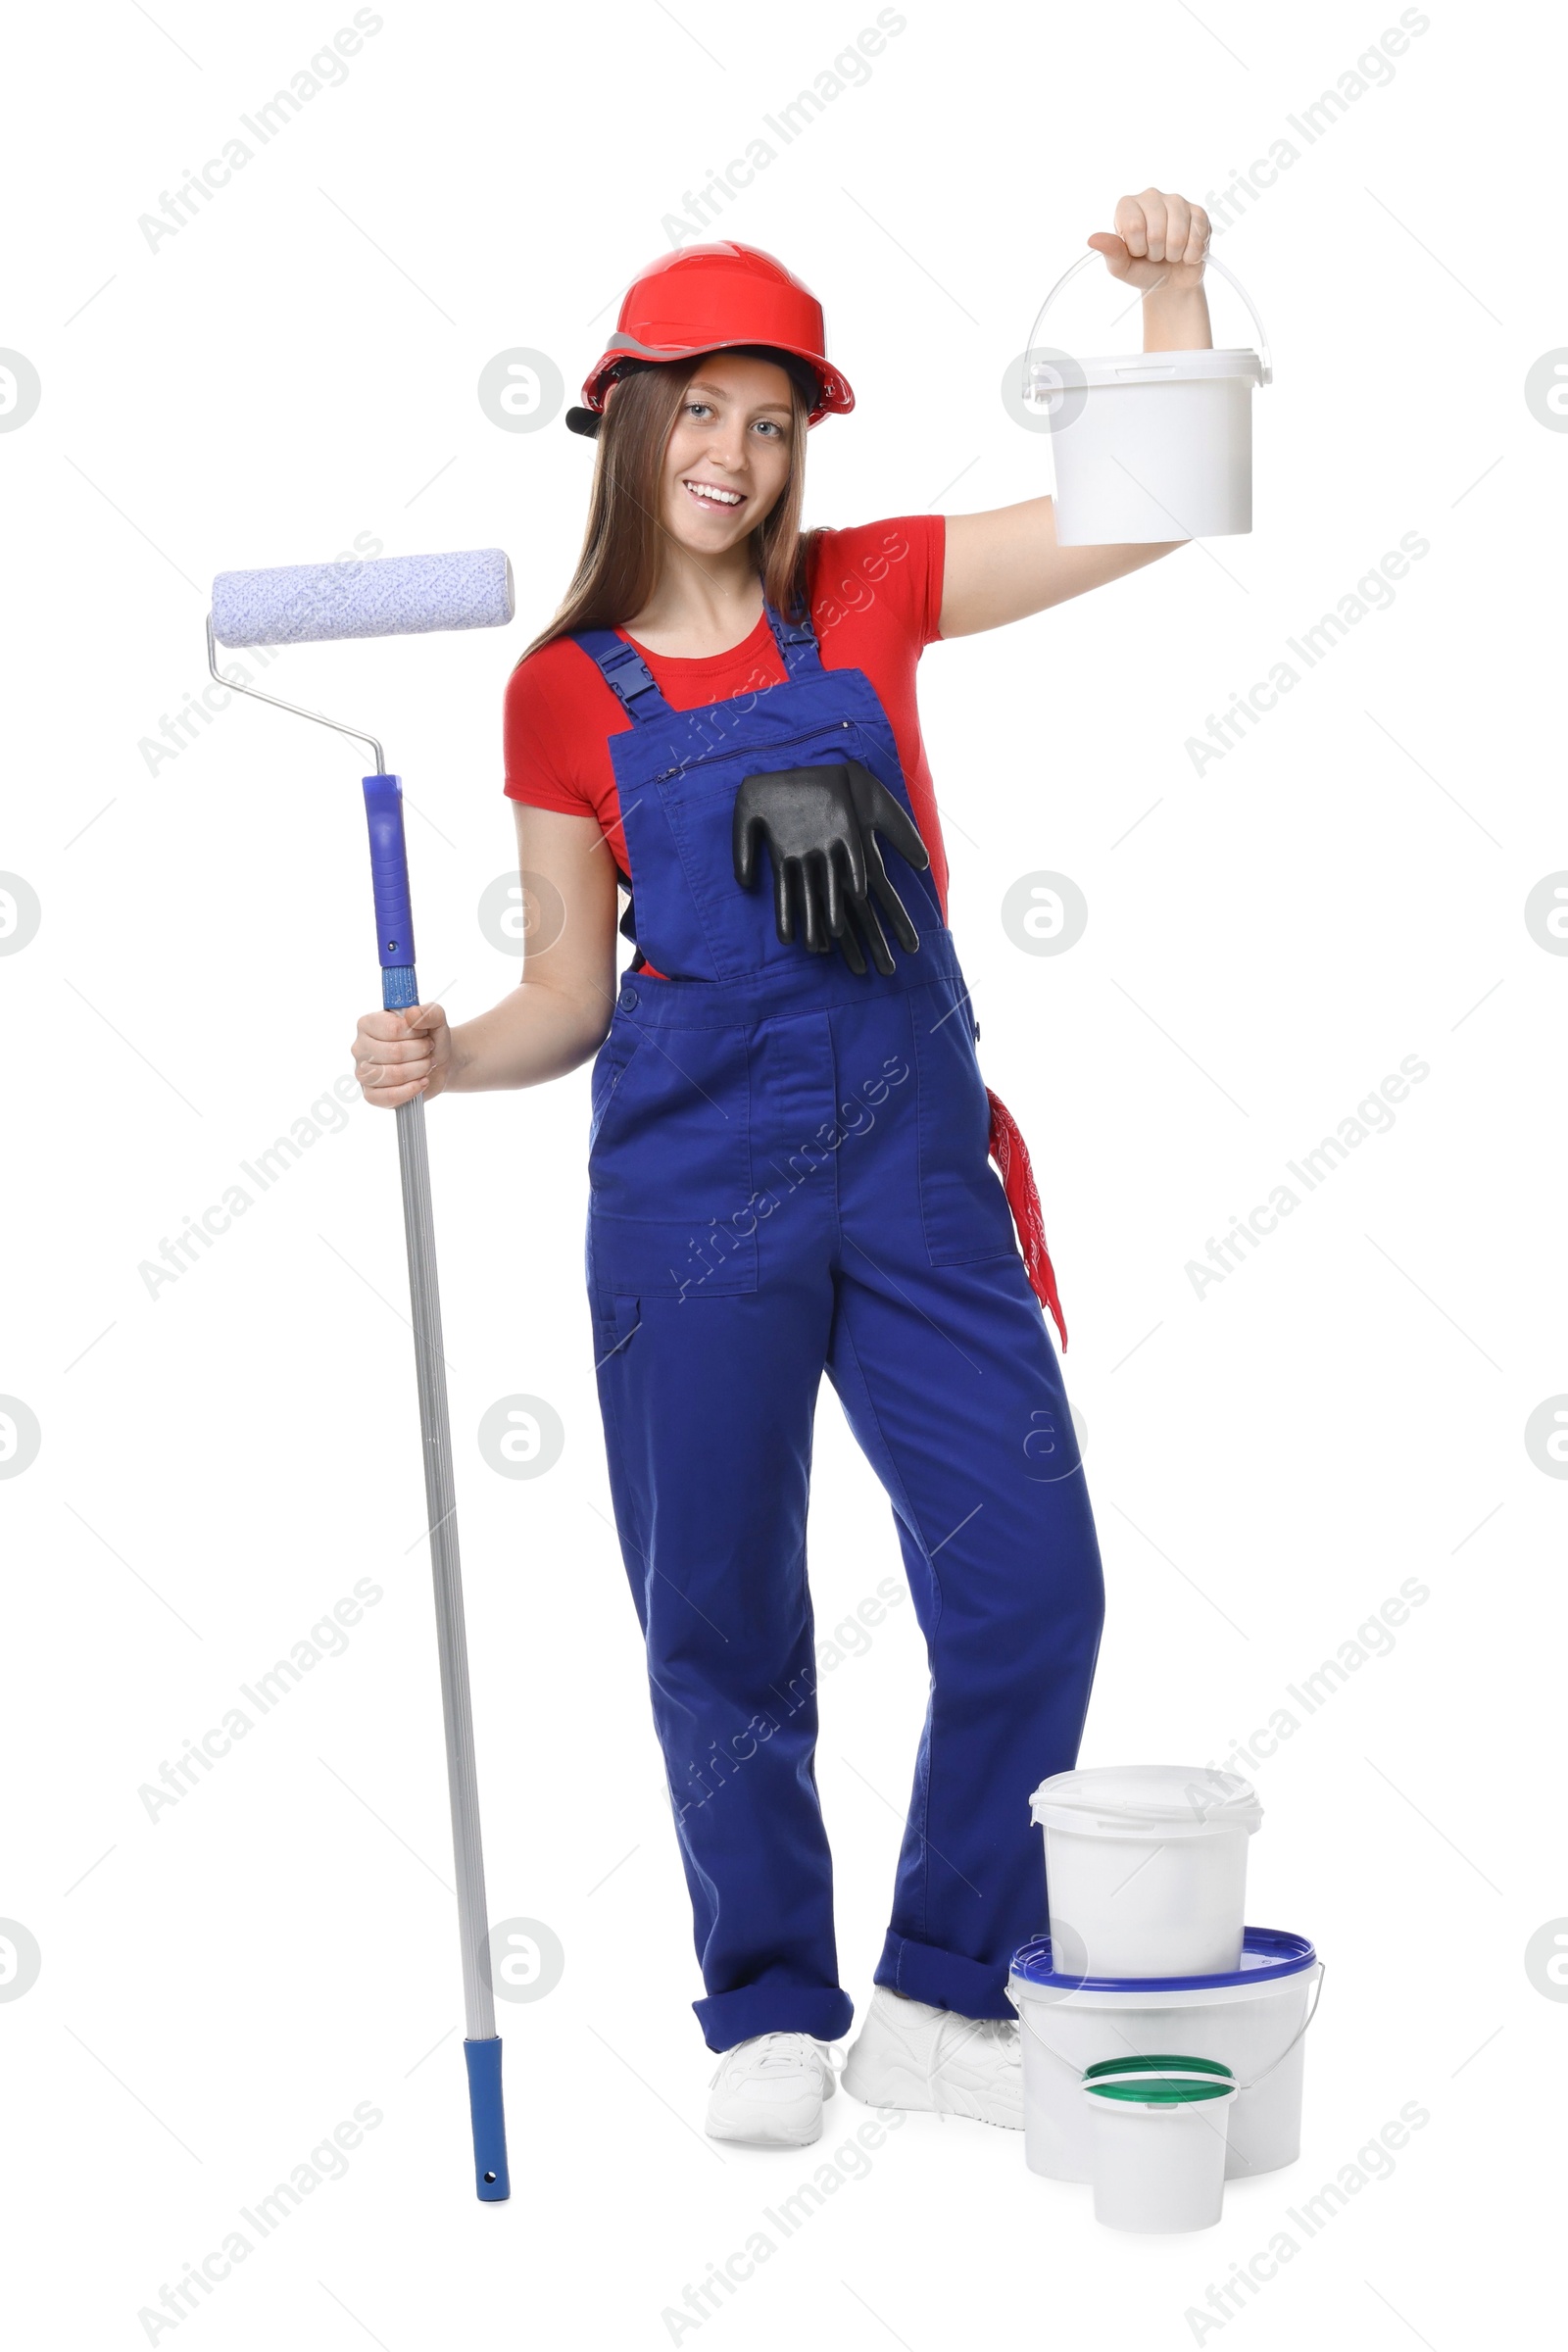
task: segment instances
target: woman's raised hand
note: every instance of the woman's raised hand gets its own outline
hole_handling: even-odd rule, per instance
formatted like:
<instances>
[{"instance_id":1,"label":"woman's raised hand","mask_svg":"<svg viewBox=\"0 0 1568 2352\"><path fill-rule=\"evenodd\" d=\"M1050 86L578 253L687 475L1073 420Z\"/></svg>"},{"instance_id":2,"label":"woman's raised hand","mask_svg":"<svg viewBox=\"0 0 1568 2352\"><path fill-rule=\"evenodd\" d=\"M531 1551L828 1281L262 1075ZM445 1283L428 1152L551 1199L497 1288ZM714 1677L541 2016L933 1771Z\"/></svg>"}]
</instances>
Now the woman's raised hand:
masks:
<instances>
[{"instance_id":1,"label":"woman's raised hand","mask_svg":"<svg viewBox=\"0 0 1568 2352\"><path fill-rule=\"evenodd\" d=\"M366 1101L376 1107L395 1108L419 1094L432 1098L442 1092L451 1076L453 1057L452 1035L442 1006L429 1004L407 1012L378 1010L360 1017L352 1050L356 1071Z\"/></svg>"},{"instance_id":2,"label":"woman's raised hand","mask_svg":"<svg viewBox=\"0 0 1568 2352\"><path fill-rule=\"evenodd\" d=\"M1102 255L1110 273L1144 294L1164 286L1181 293L1200 286L1211 231L1207 213L1180 195L1150 188L1136 196L1123 196L1115 206L1115 231L1091 234L1088 244Z\"/></svg>"}]
</instances>

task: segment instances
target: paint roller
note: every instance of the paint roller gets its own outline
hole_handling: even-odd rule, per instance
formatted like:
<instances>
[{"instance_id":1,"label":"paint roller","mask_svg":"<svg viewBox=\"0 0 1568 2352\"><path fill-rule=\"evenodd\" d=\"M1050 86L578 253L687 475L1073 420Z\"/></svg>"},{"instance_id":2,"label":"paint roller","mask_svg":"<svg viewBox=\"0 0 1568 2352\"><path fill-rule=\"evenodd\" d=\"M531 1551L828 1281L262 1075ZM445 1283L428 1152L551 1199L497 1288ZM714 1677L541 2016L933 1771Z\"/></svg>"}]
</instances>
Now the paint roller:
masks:
<instances>
[{"instance_id":1,"label":"paint roller","mask_svg":"<svg viewBox=\"0 0 1568 2352\"><path fill-rule=\"evenodd\" d=\"M508 625L514 614L511 563L501 549L488 549L441 555L347 560L340 563L218 573L213 583L212 629L219 644L233 648L425 633Z\"/></svg>"},{"instance_id":2,"label":"paint roller","mask_svg":"<svg viewBox=\"0 0 1568 2352\"><path fill-rule=\"evenodd\" d=\"M503 550L485 550L220 573L215 579L207 631L209 668L224 686L334 729L370 746L377 770L364 779L384 1008L404 1010L418 1004L400 776L389 773L378 738L221 674L217 665L217 645L234 649L503 626L514 618L513 576ZM496 2033L450 1432L422 1097L414 1098L396 1110L457 1884L466 2009L466 2045L477 2196L485 2202L509 2197L500 2039Z\"/></svg>"}]
</instances>

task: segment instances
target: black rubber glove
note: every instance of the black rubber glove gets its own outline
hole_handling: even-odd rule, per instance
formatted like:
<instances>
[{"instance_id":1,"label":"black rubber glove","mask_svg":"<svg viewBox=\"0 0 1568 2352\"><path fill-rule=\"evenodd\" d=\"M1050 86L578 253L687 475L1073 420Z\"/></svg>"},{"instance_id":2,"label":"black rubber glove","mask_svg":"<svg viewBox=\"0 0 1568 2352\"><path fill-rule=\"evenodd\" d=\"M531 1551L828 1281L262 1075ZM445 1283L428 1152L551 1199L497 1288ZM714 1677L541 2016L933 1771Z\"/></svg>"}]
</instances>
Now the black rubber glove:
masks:
<instances>
[{"instance_id":1,"label":"black rubber glove","mask_svg":"<svg viewBox=\"0 0 1568 2352\"><path fill-rule=\"evenodd\" d=\"M910 954L919 951L918 932L887 875L877 835L881 833L917 872L929 867L929 856L910 817L880 782L858 760L755 774L744 779L735 802L732 838L734 872L742 887L754 886L759 841L766 843L773 870L776 934L782 943L794 941L798 925L808 951L827 955L836 940L853 971L863 975L867 968L861 939L878 970L889 976L896 964L877 907L887 914L898 942Z\"/></svg>"}]
</instances>

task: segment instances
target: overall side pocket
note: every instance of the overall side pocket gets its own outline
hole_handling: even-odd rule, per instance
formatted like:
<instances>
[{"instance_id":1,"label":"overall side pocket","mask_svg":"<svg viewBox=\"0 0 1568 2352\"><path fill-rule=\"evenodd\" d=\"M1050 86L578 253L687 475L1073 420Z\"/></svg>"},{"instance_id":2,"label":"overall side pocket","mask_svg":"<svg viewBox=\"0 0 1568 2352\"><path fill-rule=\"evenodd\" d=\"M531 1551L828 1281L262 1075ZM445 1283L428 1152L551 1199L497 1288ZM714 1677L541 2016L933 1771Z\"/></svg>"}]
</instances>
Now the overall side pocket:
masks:
<instances>
[{"instance_id":1,"label":"overall side pocket","mask_svg":"<svg viewBox=\"0 0 1568 2352\"><path fill-rule=\"evenodd\" d=\"M950 1265L1016 1254L1017 1244L1004 1189L989 1159L990 1107L975 1053L971 1019L958 983L938 983L910 995L918 1088L918 1136L921 1210L928 1254L934 1266Z\"/></svg>"},{"instance_id":2,"label":"overall side pocket","mask_svg":"<svg viewBox=\"0 0 1568 2352\"><path fill-rule=\"evenodd\" d=\"M590 1154L598 1146L607 1116L611 1109L622 1079L639 1050L641 1041L632 1033L617 1034L613 1027L595 1058L591 1078L591 1119L589 1143Z\"/></svg>"}]
</instances>

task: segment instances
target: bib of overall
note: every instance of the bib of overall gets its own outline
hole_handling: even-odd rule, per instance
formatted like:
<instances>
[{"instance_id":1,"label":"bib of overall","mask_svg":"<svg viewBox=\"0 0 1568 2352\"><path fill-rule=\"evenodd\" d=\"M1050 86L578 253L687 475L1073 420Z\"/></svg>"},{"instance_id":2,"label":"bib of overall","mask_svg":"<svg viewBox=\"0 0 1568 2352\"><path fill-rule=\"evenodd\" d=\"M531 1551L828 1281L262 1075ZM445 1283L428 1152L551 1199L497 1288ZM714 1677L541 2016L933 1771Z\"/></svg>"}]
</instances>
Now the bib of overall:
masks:
<instances>
[{"instance_id":1,"label":"bib of overall","mask_svg":"<svg viewBox=\"0 0 1568 2352\"><path fill-rule=\"evenodd\" d=\"M813 1414L824 1370L893 1507L931 1687L877 1983L976 2019L1011 2017L1004 1988L1012 1952L1047 1924L1043 1856L1028 1798L1041 1780L1075 1764L1102 1627L1102 1588L1094 1525L1058 1363L987 1150L990 1125L968 997L931 881L888 849L887 869L921 937L889 977L777 940L769 873L743 891L732 870L732 804L746 774L858 759L908 808L893 729L866 675L823 668L810 620L788 624L768 611L786 680L718 705L674 711L630 641L608 629L577 634L633 721L611 739L641 954L659 976L629 970L593 1072L587 1270L616 1528L646 1641L653 1705L689 1888L706 1997L693 2005L713 2050L775 2029L839 2039L853 2013L838 1981L830 1858L814 1775L818 1664L805 1550ZM878 1793L893 1785L894 1767L844 1733L852 1761ZM857 1621L872 1629L885 1612L868 1571Z\"/></svg>"}]
</instances>

